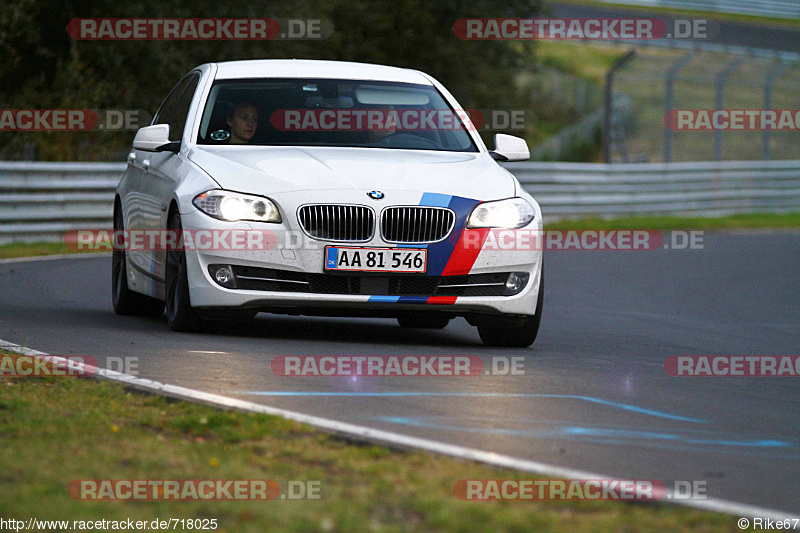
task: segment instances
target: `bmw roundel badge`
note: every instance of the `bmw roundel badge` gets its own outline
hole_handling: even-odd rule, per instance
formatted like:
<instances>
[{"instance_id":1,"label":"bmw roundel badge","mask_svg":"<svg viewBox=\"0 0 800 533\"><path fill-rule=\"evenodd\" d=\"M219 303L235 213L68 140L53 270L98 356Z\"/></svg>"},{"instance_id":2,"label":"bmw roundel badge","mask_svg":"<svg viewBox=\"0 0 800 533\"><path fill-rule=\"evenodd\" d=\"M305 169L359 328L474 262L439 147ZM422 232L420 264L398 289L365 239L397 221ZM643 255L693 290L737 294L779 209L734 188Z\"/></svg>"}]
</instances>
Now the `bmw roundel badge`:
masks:
<instances>
[{"instance_id":1,"label":"bmw roundel badge","mask_svg":"<svg viewBox=\"0 0 800 533\"><path fill-rule=\"evenodd\" d=\"M380 200L384 198L385 194L380 191L374 190L367 193L367 195L371 198L375 200Z\"/></svg>"}]
</instances>

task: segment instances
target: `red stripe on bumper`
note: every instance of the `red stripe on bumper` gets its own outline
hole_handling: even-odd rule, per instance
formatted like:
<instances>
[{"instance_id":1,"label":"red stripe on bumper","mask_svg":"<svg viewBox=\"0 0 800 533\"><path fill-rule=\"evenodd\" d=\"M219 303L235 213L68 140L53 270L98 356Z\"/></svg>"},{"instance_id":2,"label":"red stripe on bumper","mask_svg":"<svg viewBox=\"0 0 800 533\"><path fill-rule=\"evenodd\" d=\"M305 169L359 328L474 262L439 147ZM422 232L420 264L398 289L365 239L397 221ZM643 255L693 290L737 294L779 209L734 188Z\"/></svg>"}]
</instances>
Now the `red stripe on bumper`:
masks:
<instances>
[{"instance_id":1,"label":"red stripe on bumper","mask_svg":"<svg viewBox=\"0 0 800 533\"><path fill-rule=\"evenodd\" d=\"M469 274L471 269L479 254L489 234L489 228L482 228L472 230L466 229L462 232L456 245L442 273L443 276L450 275L464 275Z\"/></svg>"},{"instance_id":2,"label":"red stripe on bumper","mask_svg":"<svg viewBox=\"0 0 800 533\"><path fill-rule=\"evenodd\" d=\"M438 304L451 305L455 303L457 298L456 296L434 296L427 299L426 304Z\"/></svg>"}]
</instances>

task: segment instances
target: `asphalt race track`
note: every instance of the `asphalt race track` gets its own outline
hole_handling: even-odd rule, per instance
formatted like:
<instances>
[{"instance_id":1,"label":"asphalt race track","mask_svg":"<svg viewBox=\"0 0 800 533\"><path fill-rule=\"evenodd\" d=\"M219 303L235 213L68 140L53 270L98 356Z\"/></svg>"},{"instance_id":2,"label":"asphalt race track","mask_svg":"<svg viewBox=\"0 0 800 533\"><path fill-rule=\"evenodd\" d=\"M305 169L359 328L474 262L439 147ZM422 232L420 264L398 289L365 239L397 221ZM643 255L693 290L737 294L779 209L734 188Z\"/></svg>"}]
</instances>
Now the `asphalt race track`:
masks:
<instances>
[{"instance_id":1,"label":"asphalt race track","mask_svg":"<svg viewBox=\"0 0 800 533\"><path fill-rule=\"evenodd\" d=\"M800 355L800 231L705 234L705 250L546 252L547 282L544 315L539 338L532 348L522 350L490 349L481 345L477 331L460 318L443 330L406 330L387 319L333 319L260 315L251 325L216 325L206 334L171 333L164 319L117 317L111 308L110 257L86 257L0 264L0 339L56 355L92 355L105 367L105 357L138 356L141 377L337 420L591 472L636 479L706 481L709 496L800 515L800 378L692 378L668 376L663 361L671 355ZM478 355L489 364L491 356L526 356L523 376L344 378L275 376L269 364L278 355Z\"/></svg>"}]
</instances>

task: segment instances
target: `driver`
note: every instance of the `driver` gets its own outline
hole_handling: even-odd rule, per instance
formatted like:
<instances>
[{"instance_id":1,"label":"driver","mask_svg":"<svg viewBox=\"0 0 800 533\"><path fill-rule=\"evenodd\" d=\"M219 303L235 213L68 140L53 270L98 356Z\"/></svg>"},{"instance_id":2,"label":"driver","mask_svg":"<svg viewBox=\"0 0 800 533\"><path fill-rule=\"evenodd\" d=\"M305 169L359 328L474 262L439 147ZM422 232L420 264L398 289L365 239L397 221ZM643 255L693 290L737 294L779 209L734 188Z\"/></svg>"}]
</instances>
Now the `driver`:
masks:
<instances>
[{"instance_id":1,"label":"driver","mask_svg":"<svg viewBox=\"0 0 800 533\"><path fill-rule=\"evenodd\" d=\"M245 144L249 143L255 134L258 121L258 111L254 104L247 102L241 102L228 114L226 121L230 129L231 134L227 144Z\"/></svg>"},{"instance_id":2,"label":"driver","mask_svg":"<svg viewBox=\"0 0 800 533\"><path fill-rule=\"evenodd\" d=\"M379 141L381 141L397 132L397 125L393 122L386 124L389 113L394 111L394 106L386 106L381 109L383 116L381 121L382 125L385 129L380 129L373 127L367 127L367 138L366 140L367 144L386 144Z\"/></svg>"}]
</instances>

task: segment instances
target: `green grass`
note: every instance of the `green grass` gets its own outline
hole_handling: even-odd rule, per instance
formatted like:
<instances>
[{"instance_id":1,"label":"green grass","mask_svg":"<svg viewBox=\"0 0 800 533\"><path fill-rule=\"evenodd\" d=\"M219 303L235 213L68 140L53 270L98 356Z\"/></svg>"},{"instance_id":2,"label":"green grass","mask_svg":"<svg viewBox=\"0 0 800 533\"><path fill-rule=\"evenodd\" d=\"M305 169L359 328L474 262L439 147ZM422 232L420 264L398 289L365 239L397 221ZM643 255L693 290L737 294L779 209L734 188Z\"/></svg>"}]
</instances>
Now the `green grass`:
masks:
<instances>
[{"instance_id":1,"label":"green grass","mask_svg":"<svg viewBox=\"0 0 800 533\"><path fill-rule=\"evenodd\" d=\"M565 73L571 74L597 83L602 85L608 70L618 58L627 53L627 48L614 46L556 41L536 41L536 55L543 65L555 68Z\"/></svg>"},{"instance_id":2,"label":"green grass","mask_svg":"<svg viewBox=\"0 0 800 533\"><path fill-rule=\"evenodd\" d=\"M4 518L59 520L145 520L177 518L217 518L220 532L245 531L581 531L733 531L736 517L653 503L631 504L616 502L472 502L456 499L451 489L459 479L531 478L524 474L423 452L393 450L386 447L347 441L306 426L272 416L218 410L210 407L134 392L112 382L79 378L13 378L0 376L0 516ZM65 491L69 481L81 479L229 479L320 480L321 500L226 501L208 502L88 501L72 500Z\"/></svg>"},{"instance_id":3,"label":"green grass","mask_svg":"<svg viewBox=\"0 0 800 533\"><path fill-rule=\"evenodd\" d=\"M80 253L97 253L93 250L75 250L68 247L62 242L37 242L35 243L13 243L0 245L0 259L4 259L24 257L52 255ZM97 250L100 252L107 252L108 250Z\"/></svg>"},{"instance_id":4,"label":"green grass","mask_svg":"<svg viewBox=\"0 0 800 533\"><path fill-rule=\"evenodd\" d=\"M682 229L713 230L760 229L777 229L800 228L800 212L786 214L764 213L731 215L719 217L682 217L678 216L638 217L612 219L592 218L585 218L573 220L561 220L546 223L546 229L551 230L594 229L648 229L659 230Z\"/></svg>"}]
</instances>

